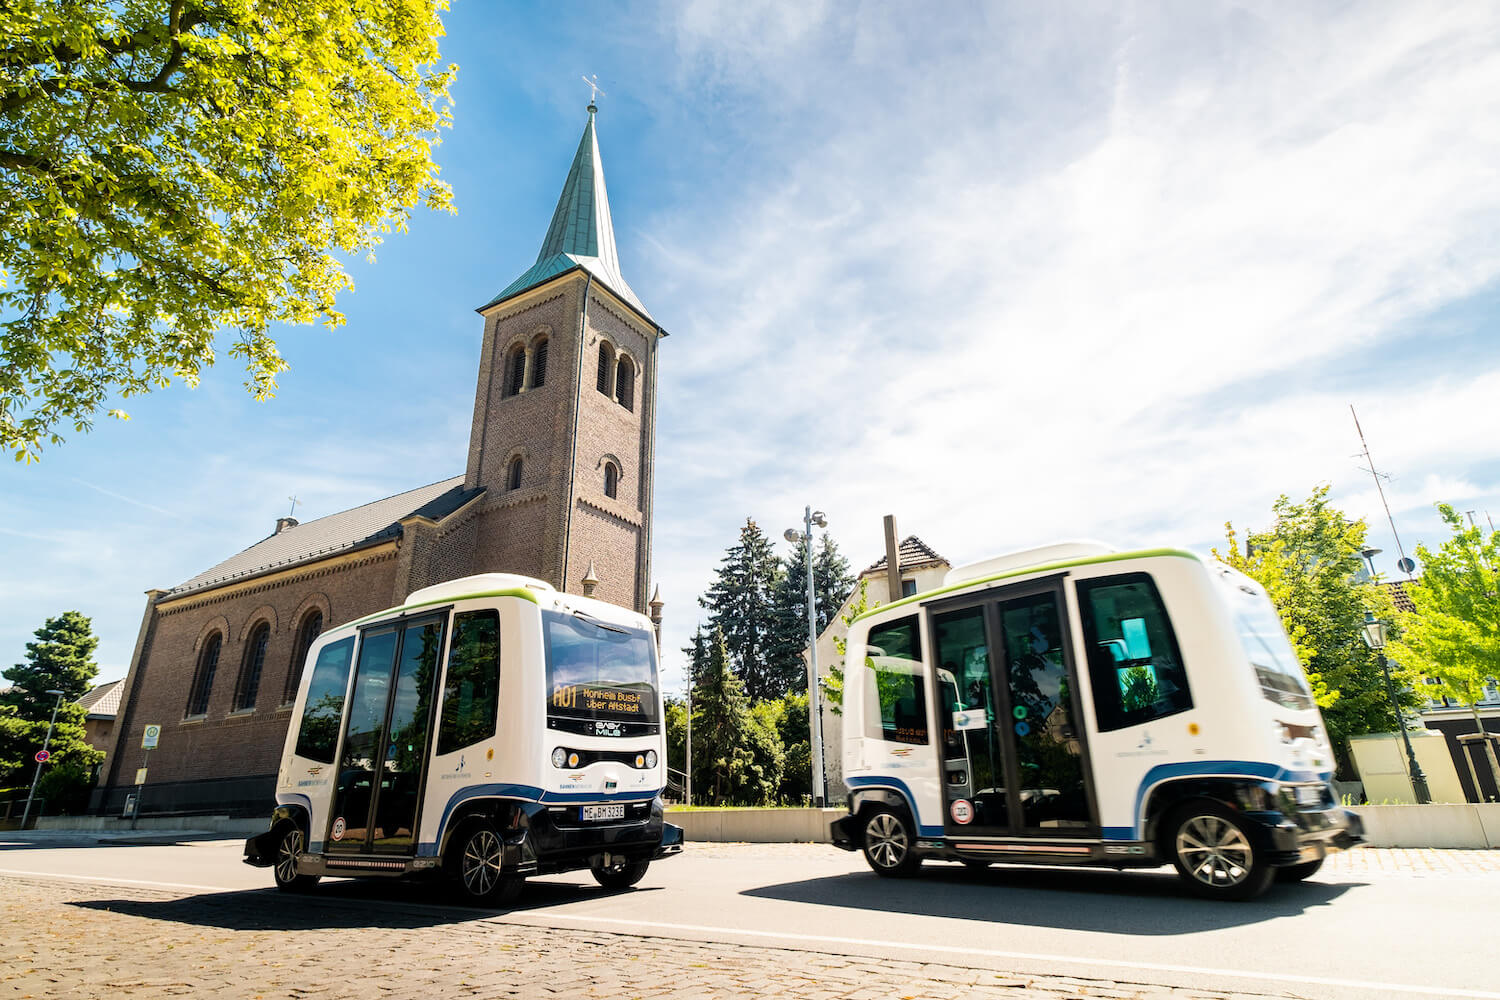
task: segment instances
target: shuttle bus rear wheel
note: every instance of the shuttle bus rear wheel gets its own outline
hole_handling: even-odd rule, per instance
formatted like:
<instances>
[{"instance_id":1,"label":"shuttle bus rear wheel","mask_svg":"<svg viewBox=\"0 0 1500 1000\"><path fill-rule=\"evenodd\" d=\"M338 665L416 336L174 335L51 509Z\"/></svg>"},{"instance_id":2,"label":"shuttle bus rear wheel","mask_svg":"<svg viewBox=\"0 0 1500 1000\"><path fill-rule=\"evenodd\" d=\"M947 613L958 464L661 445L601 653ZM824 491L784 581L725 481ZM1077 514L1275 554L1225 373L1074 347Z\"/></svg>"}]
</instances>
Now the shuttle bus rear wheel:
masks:
<instances>
[{"instance_id":1,"label":"shuttle bus rear wheel","mask_svg":"<svg viewBox=\"0 0 1500 1000\"><path fill-rule=\"evenodd\" d=\"M1275 876L1275 869L1266 863L1252 843L1250 835L1239 820L1223 807L1210 801L1187 805L1177 812L1168 835L1172 859L1179 874L1196 893L1204 897L1231 900L1247 900L1257 897L1269 887Z\"/></svg>"},{"instance_id":2,"label":"shuttle bus rear wheel","mask_svg":"<svg viewBox=\"0 0 1500 1000\"><path fill-rule=\"evenodd\" d=\"M597 862L591 866L592 875L599 884L605 888L618 890L628 888L638 883L645 875L649 867L649 859L638 861L621 861L606 865Z\"/></svg>"},{"instance_id":3,"label":"shuttle bus rear wheel","mask_svg":"<svg viewBox=\"0 0 1500 1000\"><path fill-rule=\"evenodd\" d=\"M885 809L870 813L863 828L863 852L872 870L884 877L908 877L916 874L921 864L921 859L913 851L913 835L910 822L902 815Z\"/></svg>"},{"instance_id":4,"label":"shuttle bus rear wheel","mask_svg":"<svg viewBox=\"0 0 1500 1000\"><path fill-rule=\"evenodd\" d=\"M275 882L280 890L292 892L307 892L319 882L319 876L297 874L297 861L306 849L306 839L301 827L294 823L286 823L277 842L273 870Z\"/></svg>"},{"instance_id":5,"label":"shuttle bus rear wheel","mask_svg":"<svg viewBox=\"0 0 1500 1000\"><path fill-rule=\"evenodd\" d=\"M472 902L486 904L510 904L519 897L524 887L524 877L507 874L503 869L504 857L504 846L496 829L490 823L479 823L470 827L460 838L452 864L459 890L464 898Z\"/></svg>"}]
</instances>

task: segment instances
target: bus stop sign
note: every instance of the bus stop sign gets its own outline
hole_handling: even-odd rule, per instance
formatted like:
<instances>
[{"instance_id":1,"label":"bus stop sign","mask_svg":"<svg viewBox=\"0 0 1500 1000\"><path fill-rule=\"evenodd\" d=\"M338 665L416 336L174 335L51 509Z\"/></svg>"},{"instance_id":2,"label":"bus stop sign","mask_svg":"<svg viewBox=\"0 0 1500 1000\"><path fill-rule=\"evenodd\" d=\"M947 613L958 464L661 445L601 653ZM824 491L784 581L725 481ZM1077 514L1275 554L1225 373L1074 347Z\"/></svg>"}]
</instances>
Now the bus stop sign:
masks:
<instances>
[{"instance_id":1,"label":"bus stop sign","mask_svg":"<svg viewBox=\"0 0 1500 1000\"><path fill-rule=\"evenodd\" d=\"M148 725L144 728L141 748L147 750L157 748L161 729L161 725L152 725Z\"/></svg>"}]
</instances>

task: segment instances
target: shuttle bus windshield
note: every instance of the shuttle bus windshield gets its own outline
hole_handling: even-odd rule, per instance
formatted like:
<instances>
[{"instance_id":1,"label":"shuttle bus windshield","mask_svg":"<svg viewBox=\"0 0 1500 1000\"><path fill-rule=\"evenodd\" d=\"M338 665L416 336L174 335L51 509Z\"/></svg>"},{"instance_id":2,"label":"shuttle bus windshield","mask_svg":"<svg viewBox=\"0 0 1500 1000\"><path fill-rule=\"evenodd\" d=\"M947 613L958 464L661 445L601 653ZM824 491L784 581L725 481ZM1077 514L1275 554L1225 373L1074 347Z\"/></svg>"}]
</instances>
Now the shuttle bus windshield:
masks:
<instances>
[{"instance_id":1,"label":"shuttle bus windshield","mask_svg":"<svg viewBox=\"0 0 1500 1000\"><path fill-rule=\"evenodd\" d=\"M660 732L657 714L657 671L651 635L643 630L603 623L584 615L542 611L546 656L549 729L598 736L638 736Z\"/></svg>"}]
</instances>

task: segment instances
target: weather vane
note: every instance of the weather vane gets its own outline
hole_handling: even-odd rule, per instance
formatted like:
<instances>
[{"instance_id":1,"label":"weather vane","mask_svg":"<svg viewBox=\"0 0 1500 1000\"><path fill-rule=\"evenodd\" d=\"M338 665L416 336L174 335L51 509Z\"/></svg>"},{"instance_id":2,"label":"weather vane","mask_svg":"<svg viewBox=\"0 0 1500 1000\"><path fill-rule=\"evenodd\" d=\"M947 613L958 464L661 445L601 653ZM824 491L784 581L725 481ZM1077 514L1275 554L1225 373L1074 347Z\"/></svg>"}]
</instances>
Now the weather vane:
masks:
<instances>
[{"instance_id":1,"label":"weather vane","mask_svg":"<svg viewBox=\"0 0 1500 1000\"><path fill-rule=\"evenodd\" d=\"M587 76L582 77L583 82L591 87L590 109L595 107L597 96L602 95L608 96L597 84L597 76L596 74L591 77Z\"/></svg>"}]
</instances>

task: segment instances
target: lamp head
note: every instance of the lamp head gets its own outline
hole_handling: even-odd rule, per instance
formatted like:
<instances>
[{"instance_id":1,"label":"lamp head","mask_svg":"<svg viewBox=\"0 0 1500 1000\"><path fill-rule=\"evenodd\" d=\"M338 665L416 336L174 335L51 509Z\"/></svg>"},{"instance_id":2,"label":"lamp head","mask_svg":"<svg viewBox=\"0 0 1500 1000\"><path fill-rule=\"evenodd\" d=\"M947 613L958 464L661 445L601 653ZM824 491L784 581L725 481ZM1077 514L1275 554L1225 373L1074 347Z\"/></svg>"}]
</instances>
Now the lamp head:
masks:
<instances>
[{"instance_id":1,"label":"lamp head","mask_svg":"<svg viewBox=\"0 0 1500 1000\"><path fill-rule=\"evenodd\" d=\"M48 689L45 693L49 695L56 696L61 696L66 692L56 689Z\"/></svg>"},{"instance_id":2,"label":"lamp head","mask_svg":"<svg viewBox=\"0 0 1500 1000\"><path fill-rule=\"evenodd\" d=\"M821 511L814 511L811 518L813 523L820 527L825 528L827 527L826 515Z\"/></svg>"},{"instance_id":3,"label":"lamp head","mask_svg":"<svg viewBox=\"0 0 1500 1000\"><path fill-rule=\"evenodd\" d=\"M802 541L803 537L802 533L792 529L787 529L784 533L784 539L791 543L796 544Z\"/></svg>"},{"instance_id":4,"label":"lamp head","mask_svg":"<svg viewBox=\"0 0 1500 1000\"><path fill-rule=\"evenodd\" d=\"M1385 646L1387 638L1387 624L1376 619L1373 613L1366 612L1365 621L1360 630L1361 638L1370 649L1379 651Z\"/></svg>"}]
</instances>

